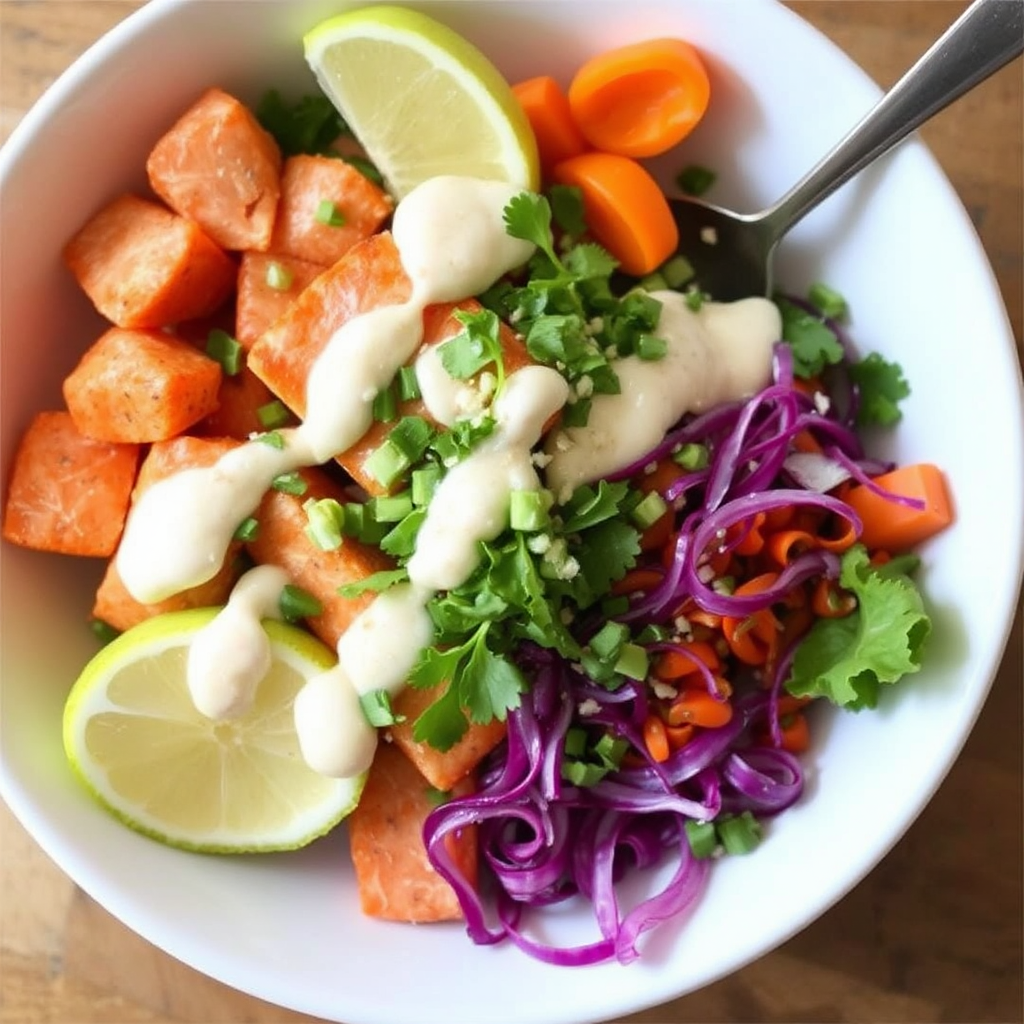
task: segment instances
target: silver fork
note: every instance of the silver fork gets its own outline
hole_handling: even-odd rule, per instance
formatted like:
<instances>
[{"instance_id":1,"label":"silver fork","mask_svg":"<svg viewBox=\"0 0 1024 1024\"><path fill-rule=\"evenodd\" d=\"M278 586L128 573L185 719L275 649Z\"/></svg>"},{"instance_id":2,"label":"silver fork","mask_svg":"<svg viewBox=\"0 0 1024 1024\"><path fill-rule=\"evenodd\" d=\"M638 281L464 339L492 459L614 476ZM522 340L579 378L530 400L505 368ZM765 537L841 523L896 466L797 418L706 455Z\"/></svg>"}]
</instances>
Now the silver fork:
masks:
<instances>
[{"instance_id":1,"label":"silver fork","mask_svg":"<svg viewBox=\"0 0 1024 1024\"><path fill-rule=\"evenodd\" d=\"M694 284L715 299L725 301L756 295L769 295L773 288L772 259L779 241L802 218L845 183L934 115L1024 51L1024 0L976 0L846 136L821 161L777 202L760 213L741 214L692 199L670 199L680 232L680 251L695 269Z\"/></svg>"}]
</instances>

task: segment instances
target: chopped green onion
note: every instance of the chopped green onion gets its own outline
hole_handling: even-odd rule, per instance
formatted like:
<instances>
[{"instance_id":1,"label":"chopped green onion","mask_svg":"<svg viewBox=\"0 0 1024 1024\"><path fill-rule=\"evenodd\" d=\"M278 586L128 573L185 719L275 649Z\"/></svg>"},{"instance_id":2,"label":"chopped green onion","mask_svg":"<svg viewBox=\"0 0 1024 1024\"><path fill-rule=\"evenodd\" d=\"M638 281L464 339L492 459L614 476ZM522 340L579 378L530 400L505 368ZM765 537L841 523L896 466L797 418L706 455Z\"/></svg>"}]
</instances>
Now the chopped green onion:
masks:
<instances>
[{"instance_id":1,"label":"chopped green onion","mask_svg":"<svg viewBox=\"0 0 1024 1024\"><path fill-rule=\"evenodd\" d=\"M442 470L436 465L431 464L414 470L411 476L411 493L413 505L419 507L424 507L428 505L443 475Z\"/></svg>"},{"instance_id":2,"label":"chopped green onion","mask_svg":"<svg viewBox=\"0 0 1024 1024\"><path fill-rule=\"evenodd\" d=\"M285 291L289 289L293 283L294 277L293 273L286 267L276 261L272 261L267 264L265 279L267 286L274 290L281 291Z\"/></svg>"},{"instance_id":3,"label":"chopped green onion","mask_svg":"<svg viewBox=\"0 0 1024 1024\"><path fill-rule=\"evenodd\" d=\"M644 497L631 512L631 518L640 530L645 530L658 521L668 510L668 506L659 493L653 491Z\"/></svg>"},{"instance_id":4,"label":"chopped green onion","mask_svg":"<svg viewBox=\"0 0 1024 1024\"><path fill-rule=\"evenodd\" d=\"M579 727L572 727L566 731L564 745L564 754L569 757L576 758L582 757L585 753L588 739L586 730Z\"/></svg>"},{"instance_id":5,"label":"chopped green onion","mask_svg":"<svg viewBox=\"0 0 1024 1024\"><path fill-rule=\"evenodd\" d=\"M667 353L668 347L666 340L654 335L643 333L636 340L636 355L643 360L653 361L663 359Z\"/></svg>"},{"instance_id":6,"label":"chopped green onion","mask_svg":"<svg viewBox=\"0 0 1024 1024\"><path fill-rule=\"evenodd\" d=\"M630 745L626 739L614 736L609 733L604 733L595 745L594 752L604 766L613 770L619 768L622 760Z\"/></svg>"},{"instance_id":7,"label":"chopped green onion","mask_svg":"<svg viewBox=\"0 0 1024 1024\"><path fill-rule=\"evenodd\" d=\"M589 787L595 785L602 780L609 770L602 765L581 761L563 760L561 768L561 775L565 780L578 787Z\"/></svg>"},{"instance_id":8,"label":"chopped green onion","mask_svg":"<svg viewBox=\"0 0 1024 1024\"><path fill-rule=\"evenodd\" d=\"M100 619L92 619L89 624L92 632L102 645L108 644L120 635L120 631L105 621Z\"/></svg>"},{"instance_id":9,"label":"chopped green onion","mask_svg":"<svg viewBox=\"0 0 1024 1024\"><path fill-rule=\"evenodd\" d=\"M302 505L307 517L306 534L315 546L325 551L336 550L343 542L342 526L344 519L344 509L335 499L327 498L318 500L311 498Z\"/></svg>"},{"instance_id":10,"label":"chopped green onion","mask_svg":"<svg viewBox=\"0 0 1024 1024\"><path fill-rule=\"evenodd\" d=\"M323 199L318 204L315 213L315 219L322 224L333 227L339 227L346 225L346 219L344 215L337 207L335 203L328 199Z\"/></svg>"},{"instance_id":11,"label":"chopped green onion","mask_svg":"<svg viewBox=\"0 0 1024 1024\"><path fill-rule=\"evenodd\" d=\"M661 266L660 271L670 289L678 290L695 276L695 271L692 265L684 255L677 255Z\"/></svg>"},{"instance_id":12,"label":"chopped green onion","mask_svg":"<svg viewBox=\"0 0 1024 1024\"><path fill-rule=\"evenodd\" d=\"M579 399L574 403L563 406L561 416L561 426L566 427L583 427L587 425L592 405L592 399L588 397Z\"/></svg>"},{"instance_id":13,"label":"chopped green onion","mask_svg":"<svg viewBox=\"0 0 1024 1024\"><path fill-rule=\"evenodd\" d=\"M717 179L717 174L708 168L694 164L686 167L677 175L676 182L683 193L690 196L699 196L707 192Z\"/></svg>"},{"instance_id":14,"label":"chopped green onion","mask_svg":"<svg viewBox=\"0 0 1024 1024\"><path fill-rule=\"evenodd\" d=\"M847 315L848 307L845 298L839 293L824 283L817 282L811 285L808 295L810 302L826 317L834 319L843 319Z\"/></svg>"},{"instance_id":15,"label":"chopped green onion","mask_svg":"<svg viewBox=\"0 0 1024 1024\"><path fill-rule=\"evenodd\" d=\"M711 857L714 853L718 844L714 822L709 821L701 822L689 818L683 823L692 854L698 859L705 859Z\"/></svg>"},{"instance_id":16,"label":"chopped green onion","mask_svg":"<svg viewBox=\"0 0 1024 1024\"><path fill-rule=\"evenodd\" d=\"M278 430L275 430L264 433L258 434L253 440L278 450L284 450L286 444L284 436Z\"/></svg>"},{"instance_id":17,"label":"chopped green onion","mask_svg":"<svg viewBox=\"0 0 1024 1024\"><path fill-rule=\"evenodd\" d=\"M510 525L513 530L528 532L535 532L545 528L551 520L548 513L550 506L543 491L538 490L530 491L515 490L511 493L510 510Z\"/></svg>"},{"instance_id":18,"label":"chopped green onion","mask_svg":"<svg viewBox=\"0 0 1024 1024\"><path fill-rule=\"evenodd\" d=\"M384 487L388 487L402 476L411 466L411 461L389 437L365 460L364 467L367 472Z\"/></svg>"},{"instance_id":19,"label":"chopped green onion","mask_svg":"<svg viewBox=\"0 0 1024 1024\"><path fill-rule=\"evenodd\" d=\"M403 401L413 400L421 397L421 391L419 386L415 368L411 366L404 366L399 369L397 378L398 392L399 398Z\"/></svg>"},{"instance_id":20,"label":"chopped green onion","mask_svg":"<svg viewBox=\"0 0 1024 1024\"><path fill-rule=\"evenodd\" d=\"M442 790L430 785L425 787L425 793L428 801L433 807L441 806L451 800L451 792Z\"/></svg>"},{"instance_id":21,"label":"chopped green onion","mask_svg":"<svg viewBox=\"0 0 1024 1024\"><path fill-rule=\"evenodd\" d=\"M208 333L205 351L208 356L220 364L224 373L230 376L236 375L241 371L244 359L244 350L238 341L224 330L214 329Z\"/></svg>"},{"instance_id":22,"label":"chopped green onion","mask_svg":"<svg viewBox=\"0 0 1024 1024\"><path fill-rule=\"evenodd\" d=\"M369 516L377 523L399 523L414 510L411 491L407 490L393 496L380 496L373 498L367 503Z\"/></svg>"},{"instance_id":23,"label":"chopped green onion","mask_svg":"<svg viewBox=\"0 0 1024 1024\"><path fill-rule=\"evenodd\" d=\"M621 623L609 621L593 636L588 645L591 651L600 658L607 660L617 656L623 645L628 641L630 633L629 627Z\"/></svg>"},{"instance_id":24,"label":"chopped green onion","mask_svg":"<svg viewBox=\"0 0 1024 1024\"><path fill-rule=\"evenodd\" d=\"M657 624L647 624L639 633L636 638L637 642L641 644L657 643L669 640L672 636L672 632L668 627Z\"/></svg>"},{"instance_id":25,"label":"chopped green onion","mask_svg":"<svg viewBox=\"0 0 1024 1024\"><path fill-rule=\"evenodd\" d=\"M709 462L709 452L706 445L695 443L685 443L679 451L672 455L673 461L685 469L692 471L700 470L706 468Z\"/></svg>"},{"instance_id":26,"label":"chopped green onion","mask_svg":"<svg viewBox=\"0 0 1024 1024\"><path fill-rule=\"evenodd\" d=\"M380 172L373 163L366 159L356 155L346 155L342 159L359 171L362 175L375 184L379 185L383 185L383 178Z\"/></svg>"},{"instance_id":27,"label":"chopped green onion","mask_svg":"<svg viewBox=\"0 0 1024 1024\"><path fill-rule=\"evenodd\" d=\"M379 540L379 548L386 553L398 558L411 556L414 552L417 534L426 514L424 508L416 508L390 531Z\"/></svg>"},{"instance_id":28,"label":"chopped green onion","mask_svg":"<svg viewBox=\"0 0 1024 1024\"><path fill-rule=\"evenodd\" d=\"M700 290L695 288L691 288L684 293L685 303L690 310L697 313L702 307L705 300L704 293Z\"/></svg>"},{"instance_id":29,"label":"chopped green onion","mask_svg":"<svg viewBox=\"0 0 1024 1024\"><path fill-rule=\"evenodd\" d=\"M656 271L641 279L640 285L645 291L650 292L664 290L669 287L667 280L660 272Z\"/></svg>"},{"instance_id":30,"label":"chopped green onion","mask_svg":"<svg viewBox=\"0 0 1024 1024\"><path fill-rule=\"evenodd\" d=\"M404 416L390 432L388 439L406 456L410 463L414 463L422 457L434 436L434 430L426 420L418 416Z\"/></svg>"},{"instance_id":31,"label":"chopped green onion","mask_svg":"<svg viewBox=\"0 0 1024 1024\"><path fill-rule=\"evenodd\" d=\"M408 581L408 574L405 568L391 570L380 570L353 583L346 584L338 587L336 592L342 597L348 599L354 598L368 592L377 594L381 593L398 583Z\"/></svg>"},{"instance_id":32,"label":"chopped green onion","mask_svg":"<svg viewBox=\"0 0 1024 1024\"><path fill-rule=\"evenodd\" d=\"M744 811L739 815L721 820L717 826L718 837L727 854L737 855L749 853L759 845L762 837L762 828L760 824L750 811Z\"/></svg>"},{"instance_id":33,"label":"chopped green onion","mask_svg":"<svg viewBox=\"0 0 1024 1024\"><path fill-rule=\"evenodd\" d=\"M645 648L632 643L626 643L622 647L614 667L616 672L635 680L642 680L646 678L649 668L649 657Z\"/></svg>"},{"instance_id":34,"label":"chopped green onion","mask_svg":"<svg viewBox=\"0 0 1024 1024\"><path fill-rule=\"evenodd\" d=\"M303 618L312 617L322 613L323 607L320 601L306 590L291 584L286 584L282 590L278 604L282 617L288 622L293 623Z\"/></svg>"},{"instance_id":35,"label":"chopped green onion","mask_svg":"<svg viewBox=\"0 0 1024 1024\"><path fill-rule=\"evenodd\" d=\"M404 716L396 715L392 707L389 692L383 689L378 689L361 694L359 698L363 714L371 726L378 727L385 727L393 725L404 720Z\"/></svg>"},{"instance_id":36,"label":"chopped green onion","mask_svg":"<svg viewBox=\"0 0 1024 1024\"><path fill-rule=\"evenodd\" d=\"M275 399L257 408L257 417L260 423L265 429L270 430L285 426L288 422L291 415L289 409L279 400Z\"/></svg>"},{"instance_id":37,"label":"chopped green onion","mask_svg":"<svg viewBox=\"0 0 1024 1024\"><path fill-rule=\"evenodd\" d=\"M386 423L393 422L397 417L397 400L394 387L390 385L378 392L373 402L372 413L374 421Z\"/></svg>"},{"instance_id":38,"label":"chopped green onion","mask_svg":"<svg viewBox=\"0 0 1024 1024\"><path fill-rule=\"evenodd\" d=\"M249 516L237 527L232 539L242 542L249 542L255 540L258 535L259 529L259 522L255 517Z\"/></svg>"},{"instance_id":39,"label":"chopped green onion","mask_svg":"<svg viewBox=\"0 0 1024 1024\"><path fill-rule=\"evenodd\" d=\"M297 472L292 472L278 475L272 482L273 489L285 493L298 496L305 494L308 486L304 478Z\"/></svg>"}]
</instances>

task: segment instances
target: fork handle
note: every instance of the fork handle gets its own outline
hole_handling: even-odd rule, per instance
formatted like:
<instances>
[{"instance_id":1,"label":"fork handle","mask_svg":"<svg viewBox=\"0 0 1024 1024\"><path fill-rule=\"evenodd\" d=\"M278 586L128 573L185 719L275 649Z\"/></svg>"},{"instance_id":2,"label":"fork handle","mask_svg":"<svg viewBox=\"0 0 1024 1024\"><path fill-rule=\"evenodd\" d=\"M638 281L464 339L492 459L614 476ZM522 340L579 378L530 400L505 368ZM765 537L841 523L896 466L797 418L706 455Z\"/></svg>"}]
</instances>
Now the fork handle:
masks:
<instances>
[{"instance_id":1,"label":"fork handle","mask_svg":"<svg viewBox=\"0 0 1024 1024\"><path fill-rule=\"evenodd\" d=\"M837 145L785 195L759 217L769 231L773 243L828 196L930 118L1024 51L1024 0L976 0Z\"/></svg>"}]
</instances>

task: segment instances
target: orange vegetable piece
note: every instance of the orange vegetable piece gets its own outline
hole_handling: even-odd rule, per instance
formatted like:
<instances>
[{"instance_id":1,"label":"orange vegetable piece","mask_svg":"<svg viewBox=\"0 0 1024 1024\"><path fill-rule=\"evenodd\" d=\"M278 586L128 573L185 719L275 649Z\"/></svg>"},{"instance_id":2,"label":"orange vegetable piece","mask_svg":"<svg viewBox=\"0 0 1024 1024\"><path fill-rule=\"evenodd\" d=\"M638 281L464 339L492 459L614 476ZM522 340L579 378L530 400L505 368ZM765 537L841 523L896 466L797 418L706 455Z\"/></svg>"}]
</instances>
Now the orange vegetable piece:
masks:
<instances>
[{"instance_id":1,"label":"orange vegetable piece","mask_svg":"<svg viewBox=\"0 0 1024 1024\"><path fill-rule=\"evenodd\" d=\"M672 749L664 721L655 714L650 714L643 724L643 737L645 746L652 759L659 764L668 759Z\"/></svg>"},{"instance_id":2,"label":"orange vegetable piece","mask_svg":"<svg viewBox=\"0 0 1024 1024\"><path fill-rule=\"evenodd\" d=\"M151 188L175 211L197 223L221 247L232 250L267 250L272 235L280 192L281 153L274 138L262 128L254 115L236 98L219 89L212 88L205 92L155 145L146 163Z\"/></svg>"},{"instance_id":3,"label":"orange vegetable piece","mask_svg":"<svg viewBox=\"0 0 1024 1024\"><path fill-rule=\"evenodd\" d=\"M700 671L700 664L705 665L713 674L721 669L721 662L712 644L705 641L693 640L685 642L680 645L686 653L675 650L668 650L658 654L653 669L654 674L660 679L666 681L676 680Z\"/></svg>"},{"instance_id":4,"label":"orange vegetable piece","mask_svg":"<svg viewBox=\"0 0 1024 1024\"><path fill-rule=\"evenodd\" d=\"M117 546L127 513L138 464L139 448L133 444L114 444L88 438L78 431L71 416L63 410L36 414L20 441L14 458L3 517L2 536L12 543L29 548L75 555L104 557L111 555Z\"/></svg>"},{"instance_id":5,"label":"orange vegetable piece","mask_svg":"<svg viewBox=\"0 0 1024 1024\"><path fill-rule=\"evenodd\" d=\"M546 174L559 162L582 153L589 147L573 117L567 95L558 82L550 76L538 76L513 85L513 91L529 121L536 140L542 171Z\"/></svg>"},{"instance_id":6,"label":"orange vegetable piece","mask_svg":"<svg viewBox=\"0 0 1024 1024\"><path fill-rule=\"evenodd\" d=\"M678 229L667 199L650 173L637 162L629 157L602 152L588 152L561 162L551 171L554 182L578 187L581 191L587 225L594 238L618 260L624 272L634 276L642 276L653 271L676 251L679 240Z\"/></svg>"},{"instance_id":7,"label":"orange vegetable piece","mask_svg":"<svg viewBox=\"0 0 1024 1024\"><path fill-rule=\"evenodd\" d=\"M237 375L223 375L217 393L217 408L197 424L193 432L204 436L236 438L245 441L253 434L266 429L259 417L259 409L276 399L268 387L247 368L243 367Z\"/></svg>"},{"instance_id":8,"label":"orange vegetable piece","mask_svg":"<svg viewBox=\"0 0 1024 1024\"><path fill-rule=\"evenodd\" d=\"M236 272L235 264L195 223L156 204L133 195L122 195L100 210L75 234L64 249L64 260L100 314L122 328L157 328L208 315L217 309L233 290Z\"/></svg>"},{"instance_id":9,"label":"orange vegetable piece","mask_svg":"<svg viewBox=\"0 0 1024 1024\"><path fill-rule=\"evenodd\" d=\"M673 726L692 725L713 728L724 726L731 721L733 714L733 706L726 700L718 700L705 690L695 689L688 689L682 691L668 709L668 725Z\"/></svg>"},{"instance_id":10,"label":"orange vegetable piece","mask_svg":"<svg viewBox=\"0 0 1024 1024\"><path fill-rule=\"evenodd\" d=\"M107 331L90 347L63 384L64 397L75 424L82 433L99 440L124 443L145 443L168 439L179 434L216 409L222 373L219 364L185 341L163 332L148 330L127 330L115 327Z\"/></svg>"},{"instance_id":11,"label":"orange vegetable piece","mask_svg":"<svg viewBox=\"0 0 1024 1024\"><path fill-rule=\"evenodd\" d=\"M293 583L318 599L323 607L323 613L306 621L310 630L331 647L335 646L354 618L372 602L374 594L366 593L353 598L341 597L337 592L339 587L363 580L375 572L393 568L394 562L377 548L348 537L336 550L323 551L306 535L308 517L302 506L309 499L332 498L340 502L347 500L342 488L320 469L305 469L299 471L308 486L305 494L296 495L270 489L264 497L255 514L259 527L255 538L247 543L247 551L257 563L280 566L289 574Z\"/></svg>"},{"instance_id":12,"label":"orange vegetable piece","mask_svg":"<svg viewBox=\"0 0 1024 1024\"><path fill-rule=\"evenodd\" d=\"M422 839L423 824L437 801L413 764L394 745L380 742L360 801L347 820L351 852L363 913L386 920L421 923L461 919L463 915L453 889L431 866ZM468 826L446 838L447 850L461 874L476 886L478 867L476 826ZM468 795L476 788L469 777L454 787L454 796Z\"/></svg>"},{"instance_id":13,"label":"orange vegetable piece","mask_svg":"<svg viewBox=\"0 0 1024 1024\"><path fill-rule=\"evenodd\" d=\"M389 734L395 744L416 766L421 775L438 790L447 791L471 773L483 758L500 743L507 733L507 723L495 719L485 725L469 722L467 731L460 740L447 751L442 752L426 743L417 742L412 736L416 718L439 696L438 690L407 687L396 699L393 705L397 714L405 716L405 721L389 727Z\"/></svg>"},{"instance_id":14,"label":"orange vegetable piece","mask_svg":"<svg viewBox=\"0 0 1024 1024\"><path fill-rule=\"evenodd\" d=\"M927 463L905 465L873 479L874 484L892 494L922 500L926 506L922 509L911 508L877 494L861 484L850 487L845 499L862 520L863 530L860 539L869 549L882 548L894 553L906 551L935 535L954 521L954 511L944 475L937 466Z\"/></svg>"},{"instance_id":15,"label":"orange vegetable piece","mask_svg":"<svg viewBox=\"0 0 1024 1024\"><path fill-rule=\"evenodd\" d=\"M274 253L281 253L326 266L334 264L356 243L374 234L392 212L393 202L386 193L344 160L323 156L302 154L288 158L285 162L281 181L281 199L270 248ZM340 222L337 226L317 220L318 209L323 202L331 202Z\"/></svg>"},{"instance_id":16,"label":"orange vegetable piece","mask_svg":"<svg viewBox=\"0 0 1024 1024\"><path fill-rule=\"evenodd\" d=\"M290 305L306 287L325 269L322 265L286 255L247 252L242 255L238 273L236 314L234 329L235 338L247 352L260 335L285 313ZM275 288L268 284L268 274L274 264L289 280L288 287Z\"/></svg>"},{"instance_id":17,"label":"orange vegetable piece","mask_svg":"<svg viewBox=\"0 0 1024 1024\"><path fill-rule=\"evenodd\" d=\"M96 594L92 615L122 632L152 616L166 612L224 604L242 570L237 557L241 547L237 545L230 549L220 570L208 581L157 603L145 604L137 601L128 591L118 573L115 559L111 559ZM132 498L134 502L152 484L181 470L212 465L224 454L239 444L237 440L218 438L203 439L186 435L153 444L141 465Z\"/></svg>"},{"instance_id":18,"label":"orange vegetable piece","mask_svg":"<svg viewBox=\"0 0 1024 1024\"><path fill-rule=\"evenodd\" d=\"M695 128L705 113L710 97L710 83L704 63L694 47L679 39L659 38L626 45L597 55L585 63L577 72L569 87L569 101L574 119L584 137L598 150L636 158L656 156L675 146Z\"/></svg>"}]
</instances>

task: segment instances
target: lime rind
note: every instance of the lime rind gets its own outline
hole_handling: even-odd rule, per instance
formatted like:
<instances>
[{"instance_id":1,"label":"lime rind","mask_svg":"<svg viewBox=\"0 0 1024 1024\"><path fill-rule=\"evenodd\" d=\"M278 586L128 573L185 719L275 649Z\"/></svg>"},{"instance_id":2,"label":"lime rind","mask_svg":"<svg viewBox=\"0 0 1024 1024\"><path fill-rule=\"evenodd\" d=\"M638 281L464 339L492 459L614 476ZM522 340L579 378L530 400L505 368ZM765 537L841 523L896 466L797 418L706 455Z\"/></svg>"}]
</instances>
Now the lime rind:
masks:
<instances>
[{"instance_id":1,"label":"lime rind","mask_svg":"<svg viewBox=\"0 0 1024 1024\"><path fill-rule=\"evenodd\" d=\"M119 728L130 727L132 718L149 728L162 724L151 715L137 713L109 699L109 686L122 670L141 660L140 652L155 665L178 648L185 650L193 635L215 618L219 608L186 610L156 616L123 633L95 655L78 678L66 701L63 720L63 744L73 774L94 799L118 820L135 831L175 848L211 854L261 853L300 849L334 829L357 804L366 780L365 774L349 779L327 779L308 770L311 787L323 791L309 807L298 808L286 826L265 834L223 827L200 830L178 828L139 802L127 799L110 781L107 767L99 763L90 752L86 734L90 724L105 717ZM302 679L333 666L335 659L332 650L308 633L289 625L270 620L263 623L272 645L274 659ZM175 729L202 731L206 720L196 711L194 721L167 724L168 743L173 742ZM173 787L175 763L161 764L158 742L150 765L154 771L163 771ZM288 806L287 792L277 794L278 806ZM287 766L291 778L302 768L293 761ZM264 776L262 781L273 787L273 780ZM207 756L216 745L208 743Z\"/></svg>"}]
</instances>

